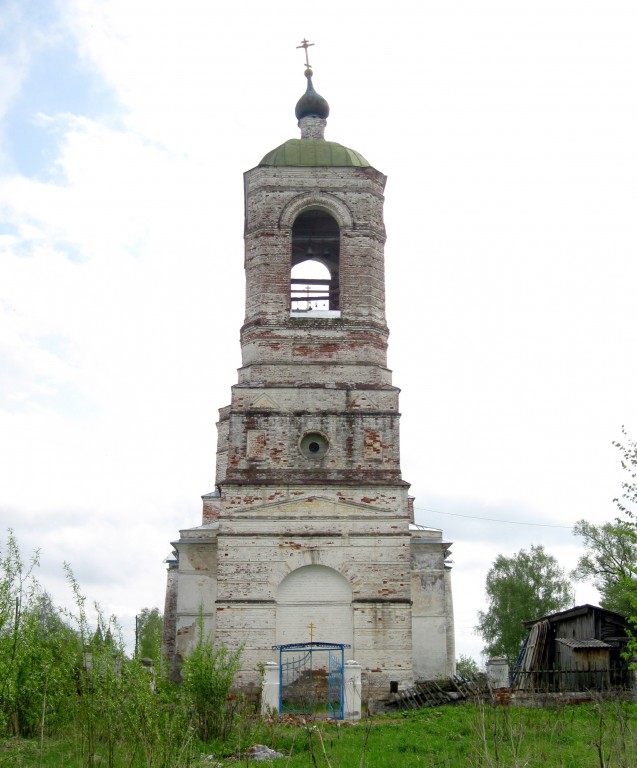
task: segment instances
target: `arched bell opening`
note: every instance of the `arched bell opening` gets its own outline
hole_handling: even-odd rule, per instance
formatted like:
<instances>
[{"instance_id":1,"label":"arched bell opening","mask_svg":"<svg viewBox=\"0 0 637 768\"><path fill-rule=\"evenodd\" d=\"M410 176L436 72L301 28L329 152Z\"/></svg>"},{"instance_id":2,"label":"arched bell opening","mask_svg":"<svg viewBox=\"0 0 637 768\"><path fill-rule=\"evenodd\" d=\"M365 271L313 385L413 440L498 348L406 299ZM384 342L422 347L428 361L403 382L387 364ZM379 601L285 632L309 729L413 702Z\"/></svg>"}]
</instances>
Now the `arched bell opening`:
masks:
<instances>
[{"instance_id":1,"label":"arched bell opening","mask_svg":"<svg viewBox=\"0 0 637 768\"><path fill-rule=\"evenodd\" d=\"M309 312L313 310L325 311L330 309L330 292L331 274L325 265L315 260L307 260L292 267L291 274L291 309L295 312Z\"/></svg>"},{"instance_id":2,"label":"arched bell opening","mask_svg":"<svg viewBox=\"0 0 637 768\"><path fill-rule=\"evenodd\" d=\"M310 209L298 216L293 225L292 231L291 276L290 284L291 312L308 312L313 310L336 311L340 309L339 255L340 247L340 232L338 224L331 215L320 209Z\"/></svg>"}]
</instances>

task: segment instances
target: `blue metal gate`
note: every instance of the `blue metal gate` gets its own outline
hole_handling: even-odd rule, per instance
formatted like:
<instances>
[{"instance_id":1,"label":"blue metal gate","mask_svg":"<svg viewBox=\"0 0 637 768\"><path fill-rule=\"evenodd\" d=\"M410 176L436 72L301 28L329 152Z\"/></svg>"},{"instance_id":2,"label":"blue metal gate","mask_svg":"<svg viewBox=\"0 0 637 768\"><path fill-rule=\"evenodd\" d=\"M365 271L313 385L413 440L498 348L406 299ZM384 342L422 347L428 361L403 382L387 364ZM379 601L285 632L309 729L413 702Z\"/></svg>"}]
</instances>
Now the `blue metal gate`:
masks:
<instances>
[{"instance_id":1,"label":"blue metal gate","mask_svg":"<svg viewBox=\"0 0 637 768\"><path fill-rule=\"evenodd\" d=\"M344 695L343 688L344 666L344 649L351 647L346 644L314 642L273 646L273 649L279 651L279 713L317 715L335 719L344 719Z\"/></svg>"}]
</instances>

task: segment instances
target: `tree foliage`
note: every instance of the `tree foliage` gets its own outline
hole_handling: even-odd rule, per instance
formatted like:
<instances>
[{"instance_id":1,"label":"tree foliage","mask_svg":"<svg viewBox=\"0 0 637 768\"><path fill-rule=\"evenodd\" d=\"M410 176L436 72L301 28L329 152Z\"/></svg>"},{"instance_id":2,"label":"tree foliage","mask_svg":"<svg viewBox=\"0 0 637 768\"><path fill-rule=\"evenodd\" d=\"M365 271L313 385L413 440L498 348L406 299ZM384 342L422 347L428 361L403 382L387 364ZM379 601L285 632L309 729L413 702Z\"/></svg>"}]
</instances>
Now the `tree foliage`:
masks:
<instances>
[{"instance_id":1,"label":"tree foliage","mask_svg":"<svg viewBox=\"0 0 637 768\"><path fill-rule=\"evenodd\" d=\"M522 550L510 557L498 555L486 578L487 611L478 611L477 633L481 634L486 644L483 653L488 657L505 656L510 666L517 660L521 644L527 633L522 623L568 607L573 603L574 595L570 582L554 557L546 552L542 546L531 545L530 551Z\"/></svg>"},{"instance_id":2,"label":"tree foliage","mask_svg":"<svg viewBox=\"0 0 637 768\"><path fill-rule=\"evenodd\" d=\"M159 667L161 656L161 643L163 627L163 616L157 607L152 608L143 608L137 618L137 639L136 654L138 658L148 658L152 659L157 667Z\"/></svg>"},{"instance_id":3,"label":"tree foliage","mask_svg":"<svg viewBox=\"0 0 637 768\"><path fill-rule=\"evenodd\" d=\"M24 563L15 535L9 530L6 543L0 552L0 734L31 736L43 727L45 714L50 726L63 719L67 696L74 686L74 666L79 646L77 636L63 620L35 578L34 571L39 562L38 551L33 554L28 564Z\"/></svg>"},{"instance_id":4,"label":"tree foliage","mask_svg":"<svg viewBox=\"0 0 637 768\"><path fill-rule=\"evenodd\" d=\"M577 566L572 572L572 577L579 581L590 581L600 592L601 607L629 616L635 605L635 595L637 570L637 532L632 521L617 519L602 525L595 525L584 520L578 521L573 529L574 535L582 537L586 552L579 558Z\"/></svg>"},{"instance_id":5,"label":"tree foliage","mask_svg":"<svg viewBox=\"0 0 637 768\"><path fill-rule=\"evenodd\" d=\"M23 735L33 735L43 728L45 716L49 729L54 729L65 723L69 715L68 703L76 689L76 671L80 648L79 637L63 619L47 592L39 592L22 615L21 638L21 649L16 669L16 731Z\"/></svg>"},{"instance_id":6,"label":"tree foliage","mask_svg":"<svg viewBox=\"0 0 637 768\"><path fill-rule=\"evenodd\" d=\"M460 656L456 663L456 672L458 676L466 679L470 679L479 673L480 669L477 661L471 657L460 653Z\"/></svg>"},{"instance_id":7,"label":"tree foliage","mask_svg":"<svg viewBox=\"0 0 637 768\"><path fill-rule=\"evenodd\" d=\"M227 706L228 696L238 664L239 653L229 654L223 646L216 649L203 633L203 620L201 616L199 641L194 654L184 662L184 684L180 687L159 675L155 678L137 658L127 659L117 619L105 617L97 604L89 613L85 596L69 565L64 566L73 597L73 607L62 612L35 580L34 571L38 564L38 552L26 563L10 530L6 542L0 541L0 747L8 737L39 737L41 766L46 736L72 733L81 745L81 763L87 766L144 765L148 768L191 764L195 742L195 721L204 735L229 735L233 725L232 712ZM157 659L162 616L156 608L142 611L142 653Z\"/></svg>"},{"instance_id":8,"label":"tree foliage","mask_svg":"<svg viewBox=\"0 0 637 768\"><path fill-rule=\"evenodd\" d=\"M634 525L637 517L637 442L631 438L626 429L622 427L623 442L616 441L612 444L621 452L621 466L628 476L622 483L622 494L620 498L615 498L614 502L621 513L630 519Z\"/></svg>"},{"instance_id":9,"label":"tree foliage","mask_svg":"<svg viewBox=\"0 0 637 768\"><path fill-rule=\"evenodd\" d=\"M621 465L627 476L622 483L622 495L613 500L621 516L601 525L596 525L583 520L578 521L574 528L574 534L583 538L585 550L572 574L575 579L592 582L600 593L602 607L620 613L626 617L637 619L637 442L631 439L626 430L622 428L623 440L614 442L621 455Z\"/></svg>"}]
</instances>

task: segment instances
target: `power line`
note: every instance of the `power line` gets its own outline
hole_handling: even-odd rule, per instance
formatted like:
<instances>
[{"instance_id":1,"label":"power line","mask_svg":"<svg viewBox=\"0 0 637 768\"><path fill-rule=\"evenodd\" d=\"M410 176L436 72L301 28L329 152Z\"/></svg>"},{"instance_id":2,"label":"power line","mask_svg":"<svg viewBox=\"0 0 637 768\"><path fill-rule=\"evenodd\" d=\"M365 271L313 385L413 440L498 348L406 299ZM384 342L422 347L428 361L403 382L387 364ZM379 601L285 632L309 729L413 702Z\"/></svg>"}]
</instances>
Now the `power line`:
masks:
<instances>
[{"instance_id":1,"label":"power line","mask_svg":"<svg viewBox=\"0 0 637 768\"><path fill-rule=\"evenodd\" d=\"M445 512L431 509L415 507L415 509L419 511L471 519L500 523L540 527L560 528L572 530L572 526L559 525L528 522L507 520L475 516L457 513Z\"/></svg>"}]
</instances>

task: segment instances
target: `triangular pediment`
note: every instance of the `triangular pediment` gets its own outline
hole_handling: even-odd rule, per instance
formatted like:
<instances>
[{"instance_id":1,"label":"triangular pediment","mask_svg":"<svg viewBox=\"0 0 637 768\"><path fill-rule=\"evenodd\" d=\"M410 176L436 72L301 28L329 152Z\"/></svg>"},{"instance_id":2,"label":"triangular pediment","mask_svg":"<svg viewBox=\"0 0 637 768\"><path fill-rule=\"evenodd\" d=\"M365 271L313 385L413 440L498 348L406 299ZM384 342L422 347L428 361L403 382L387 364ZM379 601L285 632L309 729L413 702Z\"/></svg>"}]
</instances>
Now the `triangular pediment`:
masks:
<instances>
[{"instance_id":1,"label":"triangular pediment","mask_svg":"<svg viewBox=\"0 0 637 768\"><path fill-rule=\"evenodd\" d=\"M233 508L233 515L242 516L243 514L252 516L303 517L313 519L320 517L337 517L342 519L391 515L393 511L368 503L353 502L331 499L325 496L309 494L297 499L274 502L268 502L256 506L252 504L244 510Z\"/></svg>"},{"instance_id":2,"label":"triangular pediment","mask_svg":"<svg viewBox=\"0 0 637 768\"><path fill-rule=\"evenodd\" d=\"M250 407L256 409L271 409L276 410L280 409L279 404L271 397L265 393L261 393L253 400Z\"/></svg>"},{"instance_id":3,"label":"triangular pediment","mask_svg":"<svg viewBox=\"0 0 637 768\"><path fill-rule=\"evenodd\" d=\"M350 409L365 410L378 410L378 406L376 402L366 393L361 393L354 398L350 404Z\"/></svg>"}]
</instances>

